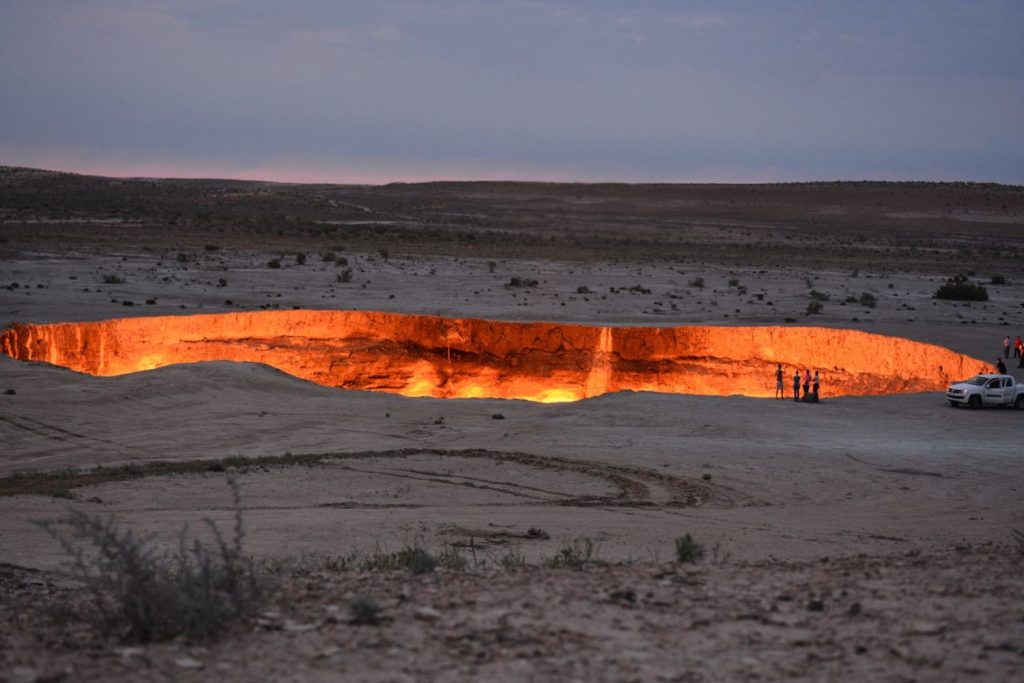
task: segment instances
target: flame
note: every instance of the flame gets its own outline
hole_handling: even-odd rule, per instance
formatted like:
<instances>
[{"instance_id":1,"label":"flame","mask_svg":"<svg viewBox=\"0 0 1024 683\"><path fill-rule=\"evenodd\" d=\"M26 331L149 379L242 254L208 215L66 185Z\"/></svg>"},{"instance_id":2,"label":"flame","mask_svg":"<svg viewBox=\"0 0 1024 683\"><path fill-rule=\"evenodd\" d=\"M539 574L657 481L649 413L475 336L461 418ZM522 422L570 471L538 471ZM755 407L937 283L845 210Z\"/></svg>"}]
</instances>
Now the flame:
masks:
<instances>
[{"instance_id":1,"label":"flame","mask_svg":"<svg viewBox=\"0 0 1024 683\"><path fill-rule=\"evenodd\" d=\"M619 327L507 322L359 311L292 310L264 312L118 319L106 321L13 326L0 332L0 352L16 359L42 361L99 376L121 375L181 363L218 360L259 362L322 385L439 398L511 398L542 402L566 402L623 390L674 393L773 397L777 362L785 366L787 395L794 369L820 371L825 395L873 395L943 390L950 381L990 368L983 362L938 346L852 330L806 327Z\"/></svg>"}]
</instances>

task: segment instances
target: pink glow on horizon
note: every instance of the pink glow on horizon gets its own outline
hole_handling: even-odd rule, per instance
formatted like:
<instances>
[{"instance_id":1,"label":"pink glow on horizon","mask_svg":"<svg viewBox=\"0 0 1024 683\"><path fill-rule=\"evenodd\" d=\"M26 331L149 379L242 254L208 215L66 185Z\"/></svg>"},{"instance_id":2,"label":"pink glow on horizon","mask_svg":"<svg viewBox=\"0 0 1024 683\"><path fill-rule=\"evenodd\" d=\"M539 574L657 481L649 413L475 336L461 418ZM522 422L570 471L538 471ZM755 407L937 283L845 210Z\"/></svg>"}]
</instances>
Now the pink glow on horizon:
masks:
<instances>
[{"instance_id":1,"label":"pink glow on horizon","mask_svg":"<svg viewBox=\"0 0 1024 683\"><path fill-rule=\"evenodd\" d=\"M0 165L17 165L56 171L116 178L131 178L226 179L303 184L381 185L397 182L416 183L446 180L460 181L509 180L545 182L592 182L598 180L630 182L621 178L589 178L577 173L517 169L493 170L444 164L418 166L408 165L399 170L368 164L364 170L336 170L319 168L314 165L304 168L271 165L248 167L237 167L201 164L183 164L152 162L78 162L70 160L46 159L13 161L0 157Z\"/></svg>"},{"instance_id":2,"label":"pink glow on horizon","mask_svg":"<svg viewBox=\"0 0 1024 683\"><path fill-rule=\"evenodd\" d=\"M416 183L438 181L507 181L577 183L610 182L641 183L760 183L783 182L803 179L801 174L779 168L749 169L725 168L703 168L673 177L654 177L624 169L619 172L584 170L570 166L556 169L539 169L497 164L490 165L450 162L417 162L401 163L374 161L354 161L344 167L325 167L322 163L297 161L248 165L105 159L99 159L97 154L68 154L58 150L30 153L21 153L0 147L0 165L22 166L57 171L116 178L228 179L288 183L379 185L397 182Z\"/></svg>"}]
</instances>

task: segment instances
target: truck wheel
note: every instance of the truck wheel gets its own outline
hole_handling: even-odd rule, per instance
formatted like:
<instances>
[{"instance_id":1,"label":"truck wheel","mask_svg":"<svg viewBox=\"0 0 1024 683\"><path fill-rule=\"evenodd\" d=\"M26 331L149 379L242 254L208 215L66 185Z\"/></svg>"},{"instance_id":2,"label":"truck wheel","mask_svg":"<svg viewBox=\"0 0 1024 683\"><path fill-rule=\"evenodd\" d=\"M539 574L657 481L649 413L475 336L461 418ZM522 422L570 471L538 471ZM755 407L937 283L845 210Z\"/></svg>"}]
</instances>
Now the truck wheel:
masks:
<instances>
[{"instance_id":1,"label":"truck wheel","mask_svg":"<svg viewBox=\"0 0 1024 683\"><path fill-rule=\"evenodd\" d=\"M981 407L981 399L979 395L974 395L969 398L968 403L968 407L973 410L975 410Z\"/></svg>"},{"instance_id":2,"label":"truck wheel","mask_svg":"<svg viewBox=\"0 0 1024 683\"><path fill-rule=\"evenodd\" d=\"M950 407L955 408L959 407L958 406L958 402L951 400L948 401Z\"/></svg>"},{"instance_id":3,"label":"truck wheel","mask_svg":"<svg viewBox=\"0 0 1024 683\"><path fill-rule=\"evenodd\" d=\"M1014 405L1017 410L1024 410L1024 394L1018 395L1015 401Z\"/></svg>"}]
</instances>

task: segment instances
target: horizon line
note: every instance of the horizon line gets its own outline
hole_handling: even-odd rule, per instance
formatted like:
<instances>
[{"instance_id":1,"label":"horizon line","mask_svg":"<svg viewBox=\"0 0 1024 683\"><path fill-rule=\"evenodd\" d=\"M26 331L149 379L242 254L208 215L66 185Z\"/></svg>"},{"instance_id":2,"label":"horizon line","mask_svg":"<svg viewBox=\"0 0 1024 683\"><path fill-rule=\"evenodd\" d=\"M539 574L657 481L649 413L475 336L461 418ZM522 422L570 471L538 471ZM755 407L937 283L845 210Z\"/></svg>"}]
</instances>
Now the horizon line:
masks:
<instances>
[{"instance_id":1,"label":"horizon line","mask_svg":"<svg viewBox=\"0 0 1024 683\"><path fill-rule=\"evenodd\" d=\"M141 169L137 172L112 170L101 166L72 164L64 168L41 165L6 164L0 159L0 167L119 180L212 181L218 180L289 185L329 185L375 187L403 184L460 183L518 183L582 185L765 185L853 183L994 185L1020 189L1024 184L987 180L975 180L940 178L883 178L861 177L746 179L638 179L576 178L562 174L527 174L523 177L483 174L477 177L411 176L376 177L372 176L342 177L317 172L292 174L287 171L275 173L266 168L252 171L237 171L206 169L197 169L196 175L186 175L187 171L177 167L161 172L153 168Z\"/></svg>"}]
</instances>

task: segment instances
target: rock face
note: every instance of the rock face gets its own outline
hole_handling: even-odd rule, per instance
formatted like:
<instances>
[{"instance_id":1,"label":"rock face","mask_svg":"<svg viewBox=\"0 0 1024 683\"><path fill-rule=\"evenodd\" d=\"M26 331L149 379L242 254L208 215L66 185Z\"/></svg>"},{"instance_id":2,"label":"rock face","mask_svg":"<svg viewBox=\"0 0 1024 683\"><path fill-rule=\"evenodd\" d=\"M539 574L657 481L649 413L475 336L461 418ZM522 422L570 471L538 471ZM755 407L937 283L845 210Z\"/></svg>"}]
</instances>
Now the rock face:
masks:
<instances>
[{"instance_id":1,"label":"rock face","mask_svg":"<svg viewBox=\"0 0 1024 683\"><path fill-rule=\"evenodd\" d=\"M720 395L774 396L776 363L783 365L787 390L791 390L794 369L820 371L823 395L872 395L943 390L949 382L990 368L985 362L937 346L857 331L807 327L602 327L545 323L522 323L357 311L290 310L286 311L118 319L96 322L14 326L0 332L0 351L14 359L43 361L93 375L120 375L178 363L219 360L259 362L318 384L415 396L515 398L546 402L575 400L621 390Z\"/></svg>"}]
</instances>

